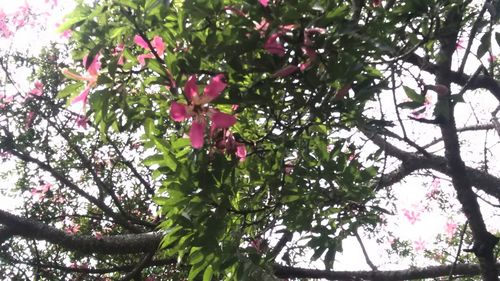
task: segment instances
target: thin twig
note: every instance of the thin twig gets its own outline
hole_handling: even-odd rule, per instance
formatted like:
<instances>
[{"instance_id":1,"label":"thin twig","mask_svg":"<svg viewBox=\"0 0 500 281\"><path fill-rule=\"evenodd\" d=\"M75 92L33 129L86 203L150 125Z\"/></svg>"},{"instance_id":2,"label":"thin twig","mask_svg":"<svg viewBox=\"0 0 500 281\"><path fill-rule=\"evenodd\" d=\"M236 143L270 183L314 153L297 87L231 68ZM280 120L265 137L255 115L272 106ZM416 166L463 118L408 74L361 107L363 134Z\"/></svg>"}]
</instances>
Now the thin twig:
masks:
<instances>
[{"instance_id":1,"label":"thin twig","mask_svg":"<svg viewBox=\"0 0 500 281\"><path fill-rule=\"evenodd\" d=\"M449 273L448 278L449 281L453 280L453 273L457 265L457 264L461 251L466 230L468 225L468 221L466 221L462 229L460 236L460 241L458 247L457 254L456 254L454 262Z\"/></svg>"},{"instance_id":2,"label":"thin twig","mask_svg":"<svg viewBox=\"0 0 500 281\"><path fill-rule=\"evenodd\" d=\"M373 271L379 270L377 268L372 262L369 257L365 247L362 240L359 235L357 231L354 232L354 233L357 240L360 246L366 261L366 262L370 267Z\"/></svg>"}]
</instances>

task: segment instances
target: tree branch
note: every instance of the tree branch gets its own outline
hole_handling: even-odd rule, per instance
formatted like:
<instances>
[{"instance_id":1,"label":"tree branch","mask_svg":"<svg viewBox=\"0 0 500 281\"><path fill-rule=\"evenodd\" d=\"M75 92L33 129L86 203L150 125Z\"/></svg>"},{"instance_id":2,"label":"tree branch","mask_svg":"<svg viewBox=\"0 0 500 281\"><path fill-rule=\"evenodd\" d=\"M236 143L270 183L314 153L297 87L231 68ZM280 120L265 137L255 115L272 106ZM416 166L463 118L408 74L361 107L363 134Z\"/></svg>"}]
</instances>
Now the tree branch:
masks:
<instances>
[{"instance_id":1,"label":"tree branch","mask_svg":"<svg viewBox=\"0 0 500 281\"><path fill-rule=\"evenodd\" d=\"M428 278L435 278L445 276L447 277L453 265L439 266L432 266L420 268L412 268L403 270L385 271L337 271L319 270L289 267L278 265L274 265L274 271L275 275L280 278L323 278L327 280L370 280L391 281L408 280ZM476 264L461 264L455 266L454 274L464 276L474 276L480 274L480 267ZM500 263L496 263L496 268L500 268Z\"/></svg>"},{"instance_id":2,"label":"tree branch","mask_svg":"<svg viewBox=\"0 0 500 281\"><path fill-rule=\"evenodd\" d=\"M14 236L20 236L24 238L28 238L46 241L50 243L58 245L70 251L75 251L86 254L100 253L105 254L124 254L148 252L156 251L163 236L162 232L150 232L146 233L105 236L101 239L88 235L71 235L54 227L49 226L39 221L22 217L0 210L0 223L7 227Z\"/></svg>"},{"instance_id":3,"label":"tree branch","mask_svg":"<svg viewBox=\"0 0 500 281\"><path fill-rule=\"evenodd\" d=\"M375 132L362 129L360 130L375 144L385 151L387 154L396 158L403 162L401 166L396 170L386 175L380 182L379 187L383 187L391 185L399 181L413 172L422 169L431 169L450 176L450 169L447 165L447 161L444 157L432 155L430 157L420 156L414 153L403 150L398 148L381 137L378 132ZM466 169L468 176L475 187L496 198L500 201L500 179L492 175L470 167L466 167Z\"/></svg>"}]
</instances>

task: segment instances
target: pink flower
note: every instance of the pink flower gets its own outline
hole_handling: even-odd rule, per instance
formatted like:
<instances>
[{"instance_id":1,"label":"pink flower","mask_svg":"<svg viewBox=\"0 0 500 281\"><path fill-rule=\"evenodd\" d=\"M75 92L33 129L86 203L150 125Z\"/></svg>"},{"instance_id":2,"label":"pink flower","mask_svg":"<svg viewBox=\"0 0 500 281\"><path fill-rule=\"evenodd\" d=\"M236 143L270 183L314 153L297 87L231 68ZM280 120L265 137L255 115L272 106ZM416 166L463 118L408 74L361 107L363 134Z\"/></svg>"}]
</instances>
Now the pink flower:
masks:
<instances>
[{"instance_id":1,"label":"pink flower","mask_svg":"<svg viewBox=\"0 0 500 281\"><path fill-rule=\"evenodd\" d=\"M497 60L497 56L496 56L492 54L490 54L488 58L488 62L489 62L491 63L496 61Z\"/></svg>"},{"instance_id":2,"label":"pink flower","mask_svg":"<svg viewBox=\"0 0 500 281\"><path fill-rule=\"evenodd\" d=\"M179 122L189 118L193 119L189 133L189 137L194 148L202 148L204 141L204 135L206 124L206 119L207 115L211 119L213 129L219 128L226 129L230 127L236 123L236 118L232 115L220 112L217 109L209 108L208 103L215 99L220 95L227 85L224 81L224 74L219 74L212 78L204 89L204 94L200 97L198 90L197 79L195 75L190 76L184 87L184 93L189 103L188 105L181 103L175 101L171 103L170 110L170 116L174 121Z\"/></svg>"},{"instance_id":3,"label":"pink flower","mask_svg":"<svg viewBox=\"0 0 500 281\"><path fill-rule=\"evenodd\" d=\"M7 14L2 10L4 9L0 9L0 37L8 38L13 35L13 32L12 32L7 24L9 20L8 21Z\"/></svg>"},{"instance_id":4,"label":"pink flower","mask_svg":"<svg viewBox=\"0 0 500 281\"><path fill-rule=\"evenodd\" d=\"M164 56L165 46L163 41L161 37L159 36L154 36L153 41L152 39L151 44L158 56L162 58ZM134 40L135 43L141 47L147 50L151 50L147 42L139 35L135 35ZM153 53L150 53L146 54L142 54L136 57L141 65L145 65L145 60L146 58L150 59L155 57Z\"/></svg>"},{"instance_id":5,"label":"pink flower","mask_svg":"<svg viewBox=\"0 0 500 281\"><path fill-rule=\"evenodd\" d=\"M259 0L259 2L263 7L267 7L269 3L269 0Z\"/></svg>"},{"instance_id":6,"label":"pink flower","mask_svg":"<svg viewBox=\"0 0 500 281\"><path fill-rule=\"evenodd\" d=\"M413 244L415 251L418 252L425 250L426 246L425 243L426 245L425 241L422 240L422 238L419 238L419 240L414 241Z\"/></svg>"},{"instance_id":7,"label":"pink flower","mask_svg":"<svg viewBox=\"0 0 500 281\"><path fill-rule=\"evenodd\" d=\"M83 128L83 129L87 129L88 125L88 119L83 115L79 115L76 119L75 121L77 126Z\"/></svg>"},{"instance_id":8,"label":"pink flower","mask_svg":"<svg viewBox=\"0 0 500 281\"><path fill-rule=\"evenodd\" d=\"M43 93L43 89L44 85L39 81L34 82L35 88L30 91L29 93L34 96L41 96Z\"/></svg>"},{"instance_id":9,"label":"pink flower","mask_svg":"<svg viewBox=\"0 0 500 281\"><path fill-rule=\"evenodd\" d=\"M101 65L99 60L100 54L96 54L91 63L87 66L87 60L88 56L84 56L83 63L84 67L87 67L87 74L83 76L71 72L67 69L63 69L63 74L67 76L72 79L80 81L86 81L86 85L83 91L77 96L72 100L72 104L82 101L85 107L86 103L87 105L88 96L90 92L91 88L92 88L96 85Z\"/></svg>"},{"instance_id":10,"label":"pink flower","mask_svg":"<svg viewBox=\"0 0 500 281\"><path fill-rule=\"evenodd\" d=\"M125 51L124 45L125 44L121 43L114 48L113 52L113 56L119 56L119 58L117 64L119 65L123 65L124 63L124 49Z\"/></svg>"},{"instance_id":11,"label":"pink flower","mask_svg":"<svg viewBox=\"0 0 500 281\"><path fill-rule=\"evenodd\" d=\"M0 96L0 109L1 109L5 108L8 104L12 102L14 97L12 96L7 96L3 93L1 93Z\"/></svg>"},{"instance_id":12,"label":"pink flower","mask_svg":"<svg viewBox=\"0 0 500 281\"><path fill-rule=\"evenodd\" d=\"M281 57L285 55L285 49L283 45L278 41L281 34L282 33L278 32L270 35L269 37L266 41L264 45L264 49L269 53L275 55L277 55Z\"/></svg>"},{"instance_id":13,"label":"pink flower","mask_svg":"<svg viewBox=\"0 0 500 281\"><path fill-rule=\"evenodd\" d=\"M416 221L420 220L420 216L421 212L419 211L412 211L405 209L403 209L404 215L407 219L412 225L415 224Z\"/></svg>"},{"instance_id":14,"label":"pink flower","mask_svg":"<svg viewBox=\"0 0 500 281\"><path fill-rule=\"evenodd\" d=\"M94 237L98 240L102 240L103 238L103 234L101 232L97 231L95 232L94 233Z\"/></svg>"},{"instance_id":15,"label":"pink flower","mask_svg":"<svg viewBox=\"0 0 500 281\"><path fill-rule=\"evenodd\" d=\"M247 155L246 146L243 144L237 144L236 152L236 156L240 158L240 161L244 161L245 160Z\"/></svg>"},{"instance_id":16,"label":"pink flower","mask_svg":"<svg viewBox=\"0 0 500 281\"><path fill-rule=\"evenodd\" d=\"M29 111L26 116L25 122L24 123L24 127L25 129L29 129L31 126L33 121L36 116L36 113L33 111Z\"/></svg>"},{"instance_id":17,"label":"pink flower","mask_svg":"<svg viewBox=\"0 0 500 281\"><path fill-rule=\"evenodd\" d=\"M255 29L256 30L260 32L261 36L263 36L267 30L270 24L270 23L266 18L262 18L260 23L254 21Z\"/></svg>"},{"instance_id":18,"label":"pink flower","mask_svg":"<svg viewBox=\"0 0 500 281\"><path fill-rule=\"evenodd\" d=\"M454 235L457 229L458 225L452 221L450 220L449 219L446 223L445 228L447 236L451 239Z\"/></svg>"},{"instance_id":19,"label":"pink flower","mask_svg":"<svg viewBox=\"0 0 500 281\"><path fill-rule=\"evenodd\" d=\"M189 132L189 136L191 143L192 147L198 149L202 147L204 142L204 134L205 124L203 121L195 120L192 124Z\"/></svg>"},{"instance_id":20,"label":"pink flower","mask_svg":"<svg viewBox=\"0 0 500 281\"><path fill-rule=\"evenodd\" d=\"M53 186L49 183L48 183L32 188L30 192L32 196L36 198L37 200L41 200L45 198L47 192L49 192L52 187Z\"/></svg>"},{"instance_id":21,"label":"pink flower","mask_svg":"<svg viewBox=\"0 0 500 281\"><path fill-rule=\"evenodd\" d=\"M72 225L70 225L63 230L68 234L74 234L78 233L78 232L80 229L80 225L70 224Z\"/></svg>"},{"instance_id":22,"label":"pink flower","mask_svg":"<svg viewBox=\"0 0 500 281\"><path fill-rule=\"evenodd\" d=\"M214 128L212 131L212 135L218 137L215 141L215 147L221 151L225 151L226 154L233 155L233 154L241 160L239 161L244 161L247 155L246 146L242 143L236 141L233 134L229 130L225 129L218 129ZM218 133L213 132L222 132L222 134Z\"/></svg>"},{"instance_id":23,"label":"pink flower","mask_svg":"<svg viewBox=\"0 0 500 281\"><path fill-rule=\"evenodd\" d=\"M462 45L465 43L463 38L460 38L456 43L456 47L457 51L459 49L464 49L466 48Z\"/></svg>"}]
</instances>

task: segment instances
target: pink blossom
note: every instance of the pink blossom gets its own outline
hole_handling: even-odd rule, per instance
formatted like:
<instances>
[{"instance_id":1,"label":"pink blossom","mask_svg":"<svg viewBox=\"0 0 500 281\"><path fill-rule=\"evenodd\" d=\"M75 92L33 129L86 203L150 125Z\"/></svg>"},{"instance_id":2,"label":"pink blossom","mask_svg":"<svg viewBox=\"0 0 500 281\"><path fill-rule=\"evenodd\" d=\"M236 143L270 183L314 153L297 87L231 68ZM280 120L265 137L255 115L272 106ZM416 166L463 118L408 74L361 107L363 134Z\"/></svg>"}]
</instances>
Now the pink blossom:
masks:
<instances>
[{"instance_id":1,"label":"pink blossom","mask_svg":"<svg viewBox=\"0 0 500 281\"><path fill-rule=\"evenodd\" d=\"M30 192L32 196L36 198L37 200L41 200L45 198L47 192L49 192L52 187L53 186L49 183L48 183L32 188Z\"/></svg>"},{"instance_id":2,"label":"pink blossom","mask_svg":"<svg viewBox=\"0 0 500 281\"><path fill-rule=\"evenodd\" d=\"M491 62L495 62L497 60L497 56L496 55L490 54L488 58L488 62L493 63Z\"/></svg>"},{"instance_id":3,"label":"pink blossom","mask_svg":"<svg viewBox=\"0 0 500 281\"><path fill-rule=\"evenodd\" d=\"M259 0L259 2L263 7L267 7L269 3L269 0Z\"/></svg>"},{"instance_id":4,"label":"pink blossom","mask_svg":"<svg viewBox=\"0 0 500 281\"><path fill-rule=\"evenodd\" d=\"M396 241L396 238L392 237L394 236L390 236L387 238L387 242L390 243L388 244L392 246Z\"/></svg>"},{"instance_id":5,"label":"pink blossom","mask_svg":"<svg viewBox=\"0 0 500 281\"><path fill-rule=\"evenodd\" d=\"M83 91L77 96L72 100L72 104L82 101L85 107L86 103L87 105L88 96L90 92L91 88L92 88L96 85L101 65L99 60L100 54L96 54L91 63L87 67L87 63L88 55L84 56L83 60L83 64L87 69L87 75L79 75L71 72L67 69L63 69L63 74L74 80L85 81L86 85Z\"/></svg>"},{"instance_id":6,"label":"pink blossom","mask_svg":"<svg viewBox=\"0 0 500 281\"><path fill-rule=\"evenodd\" d=\"M244 161L245 160L247 155L246 146L243 144L237 144L236 152L236 156L240 158L240 161Z\"/></svg>"},{"instance_id":7,"label":"pink blossom","mask_svg":"<svg viewBox=\"0 0 500 281\"><path fill-rule=\"evenodd\" d=\"M261 36L263 36L267 30L270 24L270 23L266 18L262 18L260 22L255 22L254 20L255 30L256 30L260 32Z\"/></svg>"},{"instance_id":8,"label":"pink blossom","mask_svg":"<svg viewBox=\"0 0 500 281\"><path fill-rule=\"evenodd\" d=\"M454 47L458 50L459 49L464 49L466 48L462 45L465 43L463 38L459 38L457 42L456 41L456 46Z\"/></svg>"},{"instance_id":9,"label":"pink blossom","mask_svg":"<svg viewBox=\"0 0 500 281\"><path fill-rule=\"evenodd\" d=\"M200 121L196 120L194 121L193 121L189 132L189 136L191 143L192 147L198 149L202 147L204 142L204 133L205 125L203 121Z\"/></svg>"},{"instance_id":10,"label":"pink blossom","mask_svg":"<svg viewBox=\"0 0 500 281\"><path fill-rule=\"evenodd\" d=\"M421 212L419 211L411 211L407 209L403 209L404 215L410 223L410 224L414 225L416 221L420 220L420 216Z\"/></svg>"},{"instance_id":11,"label":"pink blossom","mask_svg":"<svg viewBox=\"0 0 500 281\"><path fill-rule=\"evenodd\" d=\"M222 74L218 74L210 80L208 84L204 89L204 94L205 96L211 98L208 102L218 97L222 91L226 88L227 84L224 81L224 75Z\"/></svg>"},{"instance_id":12,"label":"pink blossom","mask_svg":"<svg viewBox=\"0 0 500 281\"><path fill-rule=\"evenodd\" d=\"M181 103L175 102L176 101L172 102L170 110L170 117L175 121L180 122L188 118L188 114L186 110L186 105Z\"/></svg>"},{"instance_id":13,"label":"pink blossom","mask_svg":"<svg viewBox=\"0 0 500 281\"><path fill-rule=\"evenodd\" d=\"M232 126L236 123L236 118L232 115L224 113L218 111L213 113L211 119L216 129L217 128L228 128Z\"/></svg>"},{"instance_id":14,"label":"pink blossom","mask_svg":"<svg viewBox=\"0 0 500 281\"><path fill-rule=\"evenodd\" d=\"M0 96L0 109L1 109L5 108L8 104L12 102L14 97L12 96L7 96L3 93L1 93Z\"/></svg>"},{"instance_id":15,"label":"pink blossom","mask_svg":"<svg viewBox=\"0 0 500 281\"><path fill-rule=\"evenodd\" d=\"M102 232L97 231L95 232L94 233L94 237L98 240L102 240L103 238L103 236Z\"/></svg>"},{"instance_id":16,"label":"pink blossom","mask_svg":"<svg viewBox=\"0 0 500 281\"><path fill-rule=\"evenodd\" d=\"M117 64L119 65L123 65L124 63L124 49L125 51L124 45L125 44L121 43L114 48L113 52L113 56L119 56L119 58Z\"/></svg>"},{"instance_id":17,"label":"pink blossom","mask_svg":"<svg viewBox=\"0 0 500 281\"><path fill-rule=\"evenodd\" d=\"M0 9L0 37L8 38L13 35L13 32L12 32L7 24L8 23L7 14L2 10L4 9Z\"/></svg>"},{"instance_id":18,"label":"pink blossom","mask_svg":"<svg viewBox=\"0 0 500 281\"><path fill-rule=\"evenodd\" d=\"M282 34L279 32L270 35L266 41L264 45L264 49L269 53L275 55L277 55L281 57L285 55L285 49L283 45L279 42L279 38Z\"/></svg>"},{"instance_id":19,"label":"pink blossom","mask_svg":"<svg viewBox=\"0 0 500 281\"><path fill-rule=\"evenodd\" d=\"M39 81L34 82L35 88L31 90L30 91L29 93L34 96L39 96L43 95L43 89L44 85Z\"/></svg>"},{"instance_id":20,"label":"pink blossom","mask_svg":"<svg viewBox=\"0 0 500 281\"><path fill-rule=\"evenodd\" d=\"M79 225L72 224L68 226L63 230L68 234L74 234L78 233L78 232L80 229L80 225Z\"/></svg>"},{"instance_id":21,"label":"pink blossom","mask_svg":"<svg viewBox=\"0 0 500 281\"><path fill-rule=\"evenodd\" d=\"M451 239L454 235L457 229L458 225L452 221L450 220L449 219L446 223L445 228L447 236Z\"/></svg>"},{"instance_id":22,"label":"pink blossom","mask_svg":"<svg viewBox=\"0 0 500 281\"><path fill-rule=\"evenodd\" d=\"M164 56L165 46L165 45L162 38L161 37L156 35L151 42L151 45L154 49L157 55L161 58ZM147 42L139 35L135 35L134 40L135 43L141 47L147 50L151 50ZM155 58L154 54L153 53L149 53L145 54L142 54L136 57L141 65L145 65L145 58L150 59Z\"/></svg>"},{"instance_id":23,"label":"pink blossom","mask_svg":"<svg viewBox=\"0 0 500 281\"><path fill-rule=\"evenodd\" d=\"M234 135L227 129L222 129L212 128L212 136L216 136L215 145L216 148L221 151L225 151L226 154L230 155L234 155L240 159L240 161L244 161L246 159L247 153L245 144L236 141Z\"/></svg>"},{"instance_id":24,"label":"pink blossom","mask_svg":"<svg viewBox=\"0 0 500 281\"><path fill-rule=\"evenodd\" d=\"M82 115L78 115L75 121L77 126L83 128L83 129L87 129L88 125L88 118L87 120L86 116Z\"/></svg>"},{"instance_id":25,"label":"pink blossom","mask_svg":"<svg viewBox=\"0 0 500 281\"><path fill-rule=\"evenodd\" d=\"M32 125L32 123L35 117L36 117L36 113L33 111L29 111L26 116L25 122L24 123L24 127L25 129L29 129Z\"/></svg>"},{"instance_id":26,"label":"pink blossom","mask_svg":"<svg viewBox=\"0 0 500 281\"><path fill-rule=\"evenodd\" d=\"M309 68L317 56L316 52L311 48L306 46L304 46L301 48L304 54L308 57L305 62L300 64L299 67L302 72Z\"/></svg>"},{"instance_id":27,"label":"pink blossom","mask_svg":"<svg viewBox=\"0 0 500 281\"><path fill-rule=\"evenodd\" d=\"M415 251L418 252L425 250L426 246L425 243L426 245L425 241L422 240L422 238L419 238L419 240L414 241L413 244Z\"/></svg>"},{"instance_id":28,"label":"pink blossom","mask_svg":"<svg viewBox=\"0 0 500 281\"><path fill-rule=\"evenodd\" d=\"M213 128L228 128L236 123L236 118L229 114L223 113L215 109L207 107L208 103L215 99L220 95L227 85L224 81L224 76L220 74L212 78L208 84L204 89L204 93L201 97L198 92L198 87L196 83L196 76L191 76L186 83L184 89L184 93L189 102L188 105L173 101L170 107L170 117L175 121L180 122L191 117L193 120L189 135L193 148L201 148L204 142L205 120L207 116L211 119Z\"/></svg>"}]
</instances>

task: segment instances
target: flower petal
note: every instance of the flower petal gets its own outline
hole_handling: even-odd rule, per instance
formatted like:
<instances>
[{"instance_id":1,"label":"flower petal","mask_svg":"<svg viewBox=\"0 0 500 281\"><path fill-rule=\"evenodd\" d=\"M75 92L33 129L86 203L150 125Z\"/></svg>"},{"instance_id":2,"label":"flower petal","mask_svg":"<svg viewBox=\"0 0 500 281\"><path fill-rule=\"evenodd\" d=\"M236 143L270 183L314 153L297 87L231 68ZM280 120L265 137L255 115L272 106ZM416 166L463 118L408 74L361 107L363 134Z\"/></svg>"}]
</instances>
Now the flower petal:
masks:
<instances>
[{"instance_id":1,"label":"flower petal","mask_svg":"<svg viewBox=\"0 0 500 281\"><path fill-rule=\"evenodd\" d=\"M152 43L152 44L156 51L159 56L162 57L164 53L165 49L165 45L161 37L159 36L154 36Z\"/></svg>"},{"instance_id":2,"label":"flower petal","mask_svg":"<svg viewBox=\"0 0 500 281\"><path fill-rule=\"evenodd\" d=\"M83 60L83 64L89 74L96 77L99 75L99 71L101 66L101 64L99 60L100 54L96 54L93 59L89 66L88 64L87 66L88 61L87 63L88 55L84 56Z\"/></svg>"},{"instance_id":3,"label":"flower petal","mask_svg":"<svg viewBox=\"0 0 500 281\"><path fill-rule=\"evenodd\" d=\"M70 102L73 104L74 104L78 102L82 101L84 105L87 103L88 97L90 91L90 87L88 84L83 91Z\"/></svg>"},{"instance_id":4,"label":"flower petal","mask_svg":"<svg viewBox=\"0 0 500 281\"><path fill-rule=\"evenodd\" d=\"M272 74L272 77L286 77L298 71L299 69L299 67L295 65L288 65L286 66Z\"/></svg>"},{"instance_id":5,"label":"flower petal","mask_svg":"<svg viewBox=\"0 0 500 281\"><path fill-rule=\"evenodd\" d=\"M212 114L211 119L213 123L214 123L216 128L228 128L235 124L236 123L236 119L235 116L228 114L220 112L216 112Z\"/></svg>"},{"instance_id":6,"label":"flower petal","mask_svg":"<svg viewBox=\"0 0 500 281\"><path fill-rule=\"evenodd\" d=\"M145 49L149 49L149 47L146 41L139 35L135 35L134 38L134 42L141 47Z\"/></svg>"},{"instance_id":7,"label":"flower petal","mask_svg":"<svg viewBox=\"0 0 500 281\"><path fill-rule=\"evenodd\" d=\"M205 127L203 123L198 121L193 121L192 125L189 132L189 136L191 143L192 147L198 149L202 147L204 142L204 127Z\"/></svg>"},{"instance_id":8,"label":"flower petal","mask_svg":"<svg viewBox=\"0 0 500 281\"><path fill-rule=\"evenodd\" d=\"M224 81L224 76L223 74L219 74L214 77L213 77L205 88L204 91L204 95L210 97L210 101L218 97L225 88L227 85Z\"/></svg>"},{"instance_id":9,"label":"flower petal","mask_svg":"<svg viewBox=\"0 0 500 281\"><path fill-rule=\"evenodd\" d=\"M259 2L263 7L267 7L268 5L269 0L259 0Z\"/></svg>"},{"instance_id":10,"label":"flower petal","mask_svg":"<svg viewBox=\"0 0 500 281\"><path fill-rule=\"evenodd\" d=\"M137 59L142 66L144 66L146 64L145 59L147 58L149 59L154 58L154 55L150 53L146 54L142 54L137 56Z\"/></svg>"},{"instance_id":11,"label":"flower petal","mask_svg":"<svg viewBox=\"0 0 500 281\"><path fill-rule=\"evenodd\" d=\"M244 161L246 158L247 153L246 148L247 147L243 144L238 144L236 150L236 156L240 158L240 161Z\"/></svg>"},{"instance_id":12,"label":"flower petal","mask_svg":"<svg viewBox=\"0 0 500 281\"><path fill-rule=\"evenodd\" d=\"M285 54L285 50L284 46L280 43L279 44L278 39L281 34L279 33L274 33L267 39L264 45L264 48L268 53L280 56L284 56Z\"/></svg>"},{"instance_id":13,"label":"flower petal","mask_svg":"<svg viewBox=\"0 0 500 281\"><path fill-rule=\"evenodd\" d=\"M191 101L194 99L192 98L198 97L198 87L196 83L197 78L196 75L191 75L185 85L184 90L184 92L187 98Z\"/></svg>"},{"instance_id":14,"label":"flower petal","mask_svg":"<svg viewBox=\"0 0 500 281\"><path fill-rule=\"evenodd\" d=\"M186 109L186 105L173 101L170 107L170 117L175 121L179 122L185 120L188 116Z\"/></svg>"}]
</instances>

